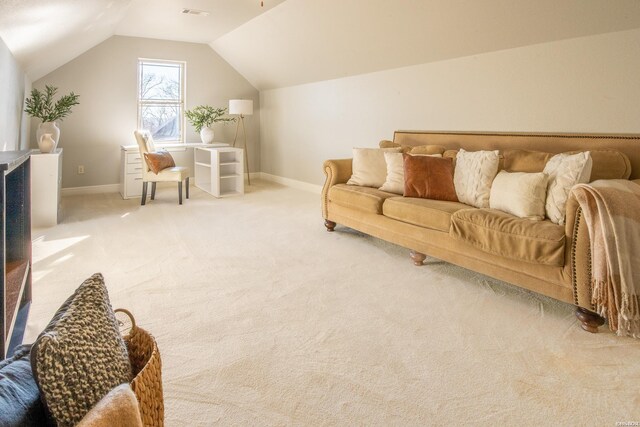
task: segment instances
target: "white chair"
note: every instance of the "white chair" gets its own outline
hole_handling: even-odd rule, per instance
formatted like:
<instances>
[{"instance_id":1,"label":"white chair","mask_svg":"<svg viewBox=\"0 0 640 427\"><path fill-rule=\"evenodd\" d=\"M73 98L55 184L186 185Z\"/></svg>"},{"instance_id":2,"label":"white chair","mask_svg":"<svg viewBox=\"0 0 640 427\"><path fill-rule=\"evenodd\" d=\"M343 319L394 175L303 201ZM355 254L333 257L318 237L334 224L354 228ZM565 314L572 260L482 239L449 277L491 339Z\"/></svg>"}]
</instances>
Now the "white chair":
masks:
<instances>
[{"instance_id":1,"label":"white chair","mask_svg":"<svg viewBox=\"0 0 640 427\"><path fill-rule=\"evenodd\" d=\"M151 182L151 200L155 199L156 182L178 182L178 188L179 204L182 205L182 183L186 180L186 198L189 199L189 169L185 167L171 167L162 170L157 174L150 170L145 160L144 154L148 152L155 152L155 147L153 139L149 131L145 130L136 130L134 132L139 148L143 170L143 187L141 205L145 205L146 201L148 183Z\"/></svg>"}]
</instances>

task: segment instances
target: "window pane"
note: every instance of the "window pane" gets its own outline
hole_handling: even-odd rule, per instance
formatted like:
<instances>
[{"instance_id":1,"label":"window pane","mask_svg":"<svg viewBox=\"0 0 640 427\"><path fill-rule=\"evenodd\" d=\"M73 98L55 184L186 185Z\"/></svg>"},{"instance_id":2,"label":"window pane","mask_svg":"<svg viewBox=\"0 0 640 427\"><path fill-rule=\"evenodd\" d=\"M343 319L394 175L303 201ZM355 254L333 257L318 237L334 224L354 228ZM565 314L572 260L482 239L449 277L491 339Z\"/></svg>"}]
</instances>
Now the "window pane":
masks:
<instances>
[{"instance_id":1,"label":"window pane","mask_svg":"<svg viewBox=\"0 0 640 427\"><path fill-rule=\"evenodd\" d=\"M181 77L180 79L181 68L179 64L159 64L141 63L140 90L140 98L146 100L180 100L180 87Z\"/></svg>"},{"instance_id":2,"label":"window pane","mask_svg":"<svg viewBox=\"0 0 640 427\"><path fill-rule=\"evenodd\" d=\"M181 125L182 121L180 105L143 105L141 108L141 127L150 131L155 141L165 141L169 140L176 141L181 139Z\"/></svg>"}]
</instances>

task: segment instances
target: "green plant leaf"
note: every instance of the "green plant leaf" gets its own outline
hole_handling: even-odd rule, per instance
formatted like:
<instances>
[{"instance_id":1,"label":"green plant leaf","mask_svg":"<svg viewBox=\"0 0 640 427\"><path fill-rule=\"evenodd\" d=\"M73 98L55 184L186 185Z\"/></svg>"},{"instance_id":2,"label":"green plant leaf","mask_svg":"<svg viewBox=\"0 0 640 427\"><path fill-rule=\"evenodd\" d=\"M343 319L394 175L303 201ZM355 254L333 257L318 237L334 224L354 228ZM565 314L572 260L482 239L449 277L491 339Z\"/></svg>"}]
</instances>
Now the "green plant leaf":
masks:
<instances>
[{"instance_id":1,"label":"green plant leaf","mask_svg":"<svg viewBox=\"0 0 640 427\"><path fill-rule=\"evenodd\" d=\"M199 105L190 110L185 111L185 115L190 124L195 128L196 132L200 132L202 128L211 126L213 123L220 122L227 123L236 121L236 119L231 117L224 117L227 112L227 108L216 108L206 105Z\"/></svg>"},{"instance_id":2,"label":"green plant leaf","mask_svg":"<svg viewBox=\"0 0 640 427\"><path fill-rule=\"evenodd\" d=\"M45 122L52 122L63 119L71 113L72 107L78 104L79 95L73 93L60 97L54 104L53 99L57 91L57 87L46 85L44 93L36 88L31 91L31 98L25 99L25 112L32 117L38 118Z\"/></svg>"}]
</instances>

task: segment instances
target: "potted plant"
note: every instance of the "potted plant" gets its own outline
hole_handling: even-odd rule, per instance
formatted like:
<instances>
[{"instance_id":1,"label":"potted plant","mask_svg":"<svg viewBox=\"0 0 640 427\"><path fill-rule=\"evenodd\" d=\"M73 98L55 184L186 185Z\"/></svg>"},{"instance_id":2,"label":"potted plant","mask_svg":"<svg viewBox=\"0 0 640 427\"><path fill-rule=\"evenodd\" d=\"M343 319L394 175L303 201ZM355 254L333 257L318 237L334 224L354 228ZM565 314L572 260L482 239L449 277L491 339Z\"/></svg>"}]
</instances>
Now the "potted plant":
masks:
<instances>
[{"instance_id":1,"label":"potted plant","mask_svg":"<svg viewBox=\"0 0 640 427\"><path fill-rule=\"evenodd\" d=\"M53 140L53 145L44 149L41 146L41 151L45 152L54 151L59 140L60 130L55 122L61 120L71 113L72 107L79 104L78 99L80 97L72 92L69 94L61 97L54 103L53 98L57 91L57 87L46 85L44 93L37 89L31 90L31 98L27 98L25 102L25 112L31 116L43 120L38 128L36 136L38 144L41 144L42 137L48 134L50 139Z\"/></svg>"},{"instance_id":2,"label":"potted plant","mask_svg":"<svg viewBox=\"0 0 640 427\"><path fill-rule=\"evenodd\" d=\"M227 112L227 108L216 108L206 105L199 105L192 109L185 111L185 115L189 122L200 135L202 142L206 144L212 143L214 140L214 132L211 127L213 123L220 122L226 123L229 122L233 122L237 119L229 117L224 117Z\"/></svg>"}]
</instances>

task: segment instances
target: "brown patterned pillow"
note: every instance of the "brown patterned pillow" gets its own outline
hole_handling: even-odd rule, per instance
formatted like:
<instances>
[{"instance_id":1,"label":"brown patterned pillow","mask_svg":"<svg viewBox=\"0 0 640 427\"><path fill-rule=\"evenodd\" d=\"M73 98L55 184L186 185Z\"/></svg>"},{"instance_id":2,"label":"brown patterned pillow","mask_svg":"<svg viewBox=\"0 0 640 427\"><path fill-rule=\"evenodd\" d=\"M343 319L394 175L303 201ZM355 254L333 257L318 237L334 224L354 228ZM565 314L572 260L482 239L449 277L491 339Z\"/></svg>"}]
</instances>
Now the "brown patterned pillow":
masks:
<instances>
[{"instance_id":1,"label":"brown patterned pillow","mask_svg":"<svg viewBox=\"0 0 640 427\"><path fill-rule=\"evenodd\" d=\"M405 180L404 189L404 196L448 201L458 201L453 181L453 174L454 170L451 158L424 156L416 156L408 154L403 154Z\"/></svg>"},{"instance_id":2,"label":"brown patterned pillow","mask_svg":"<svg viewBox=\"0 0 640 427\"><path fill-rule=\"evenodd\" d=\"M41 397L47 409L58 426L72 426L78 423L90 409L112 389L120 384L131 381L131 367L126 346L119 330L117 321L109 301L107 290L102 275L97 273L82 283L60 308L45 330L39 335L31 350L31 362L33 373L41 393Z\"/></svg>"},{"instance_id":3,"label":"brown patterned pillow","mask_svg":"<svg viewBox=\"0 0 640 427\"><path fill-rule=\"evenodd\" d=\"M158 174L161 170L176 166L173 158L169 152L165 150L161 150L156 152L150 152L144 153L145 160L149 168L153 173Z\"/></svg>"}]
</instances>

